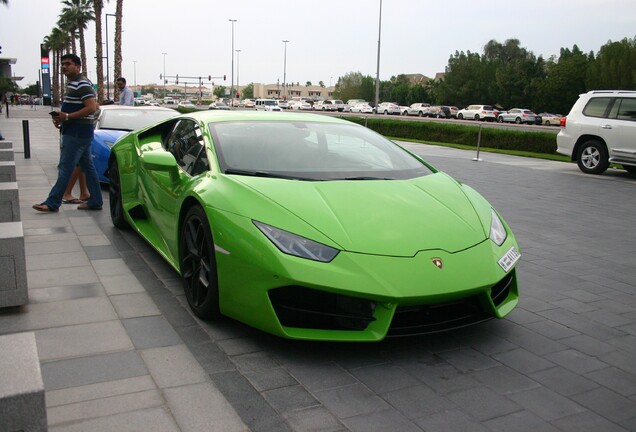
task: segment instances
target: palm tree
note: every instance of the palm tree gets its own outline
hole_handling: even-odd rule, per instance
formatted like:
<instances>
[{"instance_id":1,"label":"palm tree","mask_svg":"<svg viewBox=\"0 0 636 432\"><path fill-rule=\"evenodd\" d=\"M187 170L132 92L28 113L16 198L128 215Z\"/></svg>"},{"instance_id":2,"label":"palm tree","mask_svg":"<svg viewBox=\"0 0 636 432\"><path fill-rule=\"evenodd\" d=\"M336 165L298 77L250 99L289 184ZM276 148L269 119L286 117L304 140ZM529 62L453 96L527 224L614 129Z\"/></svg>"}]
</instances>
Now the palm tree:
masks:
<instances>
[{"instance_id":1,"label":"palm tree","mask_svg":"<svg viewBox=\"0 0 636 432\"><path fill-rule=\"evenodd\" d=\"M53 52L53 63L50 69L52 73L52 106L59 106L61 98L60 92L61 84L61 75L59 72L60 58L68 43L69 36L67 32L57 27L52 29L50 34L44 38L43 43L45 47Z\"/></svg>"},{"instance_id":2,"label":"palm tree","mask_svg":"<svg viewBox=\"0 0 636 432\"><path fill-rule=\"evenodd\" d=\"M98 102L102 103L104 98L103 91L103 83L104 79L103 62L102 35L102 23L101 19L102 15L104 0L93 0L96 41L96 60L97 82L97 94Z\"/></svg>"},{"instance_id":3,"label":"palm tree","mask_svg":"<svg viewBox=\"0 0 636 432\"><path fill-rule=\"evenodd\" d=\"M68 20L70 26L73 30L73 35L75 30L79 30L80 52L80 56L84 70L87 71L86 55L84 34L84 30L86 30L89 22L94 20L92 0L63 0L62 3L65 6L62 10L62 14L60 18L63 16Z\"/></svg>"},{"instance_id":4,"label":"palm tree","mask_svg":"<svg viewBox=\"0 0 636 432\"><path fill-rule=\"evenodd\" d=\"M121 47L122 39L121 41L122 29L122 16L123 0L117 0L116 9L116 16L115 39L114 68L114 79L115 79L121 76L121 72L122 56ZM119 90L115 85L114 94L114 98L116 101L119 97Z\"/></svg>"}]
</instances>

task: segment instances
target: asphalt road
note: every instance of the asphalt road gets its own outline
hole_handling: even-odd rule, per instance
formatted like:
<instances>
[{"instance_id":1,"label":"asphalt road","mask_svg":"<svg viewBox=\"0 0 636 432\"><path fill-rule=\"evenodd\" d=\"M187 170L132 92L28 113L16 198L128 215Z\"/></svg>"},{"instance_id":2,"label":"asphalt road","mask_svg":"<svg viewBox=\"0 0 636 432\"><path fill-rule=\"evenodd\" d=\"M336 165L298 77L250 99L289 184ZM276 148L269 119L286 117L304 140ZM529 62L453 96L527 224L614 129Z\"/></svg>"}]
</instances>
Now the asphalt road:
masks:
<instances>
[{"instance_id":1,"label":"asphalt road","mask_svg":"<svg viewBox=\"0 0 636 432\"><path fill-rule=\"evenodd\" d=\"M475 431L636 431L636 231L632 229L636 202L636 178L621 170L611 170L601 177L582 174L574 164L489 154L476 163L473 152L409 143L403 146L482 193L501 213L517 236L522 254L519 270L520 305L506 318L440 334L387 340L380 343L360 345L290 341L273 337L228 319L209 323L196 320L197 337L185 338L185 343L251 431ZM134 233L121 233L125 252L132 248L138 257L130 262L146 262L150 270L140 282L165 305L187 308L182 292L173 286L161 290L161 281L175 277L174 272ZM176 315L165 318L178 328L190 321ZM190 334L181 327L179 334Z\"/></svg>"}]
</instances>

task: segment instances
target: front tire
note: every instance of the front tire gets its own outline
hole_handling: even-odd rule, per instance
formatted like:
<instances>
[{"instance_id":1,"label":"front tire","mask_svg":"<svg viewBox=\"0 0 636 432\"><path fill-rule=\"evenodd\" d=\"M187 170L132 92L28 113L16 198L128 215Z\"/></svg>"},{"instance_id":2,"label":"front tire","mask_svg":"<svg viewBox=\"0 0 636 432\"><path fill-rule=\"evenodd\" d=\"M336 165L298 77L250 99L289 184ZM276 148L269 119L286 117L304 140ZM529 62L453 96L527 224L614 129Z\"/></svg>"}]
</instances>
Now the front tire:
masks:
<instances>
[{"instance_id":1,"label":"front tire","mask_svg":"<svg viewBox=\"0 0 636 432\"><path fill-rule=\"evenodd\" d=\"M458 114L457 118L460 120L463 120L464 119L463 114L459 113L461 114Z\"/></svg>"},{"instance_id":2,"label":"front tire","mask_svg":"<svg viewBox=\"0 0 636 432\"><path fill-rule=\"evenodd\" d=\"M499 123L503 123L504 121L502 116L501 115L497 117L497 122Z\"/></svg>"},{"instance_id":3,"label":"front tire","mask_svg":"<svg viewBox=\"0 0 636 432\"><path fill-rule=\"evenodd\" d=\"M180 245L180 269L185 293L189 306L197 317L204 319L215 319L220 317L217 271L213 239L206 214L200 206L193 206L187 213L181 228Z\"/></svg>"},{"instance_id":4,"label":"front tire","mask_svg":"<svg viewBox=\"0 0 636 432\"><path fill-rule=\"evenodd\" d=\"M109 187L109 203L111 218L114 226L121 230L125 230L131 228L125 217L122 200L121 191L121 180L116 157L114 155L109 162L109 176L110 180Z\"/></svg>"},{"instance_id":5,"label":"front tire","mask_svg":"<svg viewBox=\"0 0 636 432\"><path fill-rule=\"evenodd\" d=\"M516 125L517 124L521 124L521 120L518 116L515 120Z\"/></svg>"},{"instance_id":6,"label":"front tire","mask_svg":"<svg viewBox=\"0 0 636 432\"><path fill-rule=\"evenodd\" d=\"M585 142L580 146L577 157L577 163L581 171L588 174L601 174L606 171L609 166L608 155L606 148L602 143L596 140L590 140Z\"/></svg>"}]
</instances>

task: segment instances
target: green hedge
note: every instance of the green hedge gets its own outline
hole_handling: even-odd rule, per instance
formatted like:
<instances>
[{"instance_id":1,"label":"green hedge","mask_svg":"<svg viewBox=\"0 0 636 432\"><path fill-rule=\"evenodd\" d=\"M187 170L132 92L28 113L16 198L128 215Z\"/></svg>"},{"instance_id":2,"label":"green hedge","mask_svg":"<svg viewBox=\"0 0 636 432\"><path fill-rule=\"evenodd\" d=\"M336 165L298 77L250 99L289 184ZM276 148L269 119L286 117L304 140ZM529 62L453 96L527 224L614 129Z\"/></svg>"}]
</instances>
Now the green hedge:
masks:
<instances>
[{"instance_id":1,"label":"green hedge","mask_svg":"<svg viewBox=\"0 0 636 432\"><path fill-rule=\"evenodd\" d=\"M410 139L428 142L433 142L459 144L476 147L480 128L476 126L468 125L427 121L411 121L396 119L387 119L367 118L366 123L367 127L385 136L403 139ZM539 132L521 131L488 127L481 127L481 147L497 149L522 151L551 154L556 154L556 134L547 132ZM365 119L360 117L342 117L345 119L359 124L365 125Z\"/></svg>"}]
</instances>

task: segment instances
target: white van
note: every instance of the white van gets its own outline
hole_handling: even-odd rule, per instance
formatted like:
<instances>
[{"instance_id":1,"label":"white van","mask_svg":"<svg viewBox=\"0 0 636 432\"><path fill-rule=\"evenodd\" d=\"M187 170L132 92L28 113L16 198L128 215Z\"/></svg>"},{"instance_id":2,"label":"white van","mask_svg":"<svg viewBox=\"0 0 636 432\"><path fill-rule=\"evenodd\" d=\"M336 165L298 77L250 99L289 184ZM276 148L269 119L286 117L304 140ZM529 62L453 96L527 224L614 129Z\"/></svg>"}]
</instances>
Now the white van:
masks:
<instances>
[{"instance_id":1,"label":"white van","mask_svg":"<svg viewBox=\"0 0 636 432\"><path fill-rule=\"evenodd\" d=\"M282 111L281 107L280 107L275 99L257 99L255 103L255 110L272 111Z\"/></svg>"}]
</instances>

